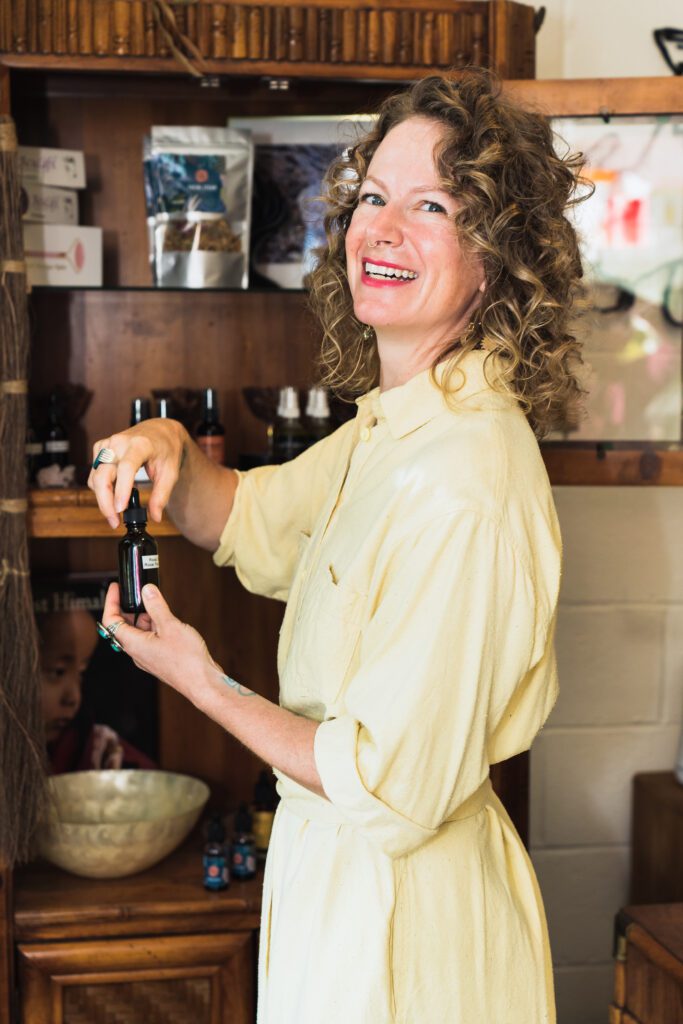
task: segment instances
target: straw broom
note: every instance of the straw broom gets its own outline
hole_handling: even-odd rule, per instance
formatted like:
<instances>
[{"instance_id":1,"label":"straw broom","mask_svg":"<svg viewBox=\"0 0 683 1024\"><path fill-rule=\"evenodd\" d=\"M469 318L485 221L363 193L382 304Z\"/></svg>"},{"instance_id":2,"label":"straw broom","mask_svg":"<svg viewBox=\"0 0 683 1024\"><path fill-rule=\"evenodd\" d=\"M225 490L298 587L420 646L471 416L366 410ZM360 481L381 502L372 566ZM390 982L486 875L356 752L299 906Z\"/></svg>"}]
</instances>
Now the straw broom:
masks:
<instances>
[{"instance_id":1,"label":"straw broom","mask_svg":"<svg viewBox=\"0 0 683 1024\"><path fill-rule=\"evenodd\" d=\"M11 865L28 857L30 840L45 805L46 779L40 696L38 642L30 586L26 521L27 487L25 460L29 334L26 292L26 272L23 255L16 131L11 117L0 114L0 859Z\"/></svg>"}]
</instances>

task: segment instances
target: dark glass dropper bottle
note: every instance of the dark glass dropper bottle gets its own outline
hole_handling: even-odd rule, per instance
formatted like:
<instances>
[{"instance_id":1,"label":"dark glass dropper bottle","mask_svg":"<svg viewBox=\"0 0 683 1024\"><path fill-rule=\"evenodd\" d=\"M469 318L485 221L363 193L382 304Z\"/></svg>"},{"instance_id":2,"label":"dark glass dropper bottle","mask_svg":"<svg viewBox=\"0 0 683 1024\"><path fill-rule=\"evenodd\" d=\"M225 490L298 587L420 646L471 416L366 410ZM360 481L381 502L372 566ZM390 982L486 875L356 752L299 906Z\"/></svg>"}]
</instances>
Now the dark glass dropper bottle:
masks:
<instances>
[{"instance_id":1,"label":"dark glass dropper bottle","mask_svg":"<svg viewBox=\"0 0 683 1024\"><path fill-rule=\"evenodd\" d=\"M224 464L225 458L225 430L220 420L215 388L205 388L202 397L202 419L196 429L196 442L209 459L219 464Z\"/></svg>"},{"instance_id":2,"label":"dark glass dropper bottle","mask_svg":"<svg viewBox=\"0 0 683 1024\"><path fill-rule=\"evenodd\" d=\"M49 399L48 420L44 442L44 466L56 465L62 468L69 464L69 442L66 429L61 419L61 410L59 398L56 392L52 392Z\"/></svg>"},{"instance_id":3,"label":"dark glass dropper bottle","mask_svg":"<svg viewBox=\"0 0 683 1024\"><path fill-rule=\"evenodd\" d=\"M138 488L133 488L128 506L123 513L123 518L127 528L126 536L119 542L119 579L121 608L124 612L140 614L144 609L141 591L143 586L149 582L159 586L159 561L156 541L146 531L147 514L145 508L141 507Z\"/></svg>"}]
</instances>

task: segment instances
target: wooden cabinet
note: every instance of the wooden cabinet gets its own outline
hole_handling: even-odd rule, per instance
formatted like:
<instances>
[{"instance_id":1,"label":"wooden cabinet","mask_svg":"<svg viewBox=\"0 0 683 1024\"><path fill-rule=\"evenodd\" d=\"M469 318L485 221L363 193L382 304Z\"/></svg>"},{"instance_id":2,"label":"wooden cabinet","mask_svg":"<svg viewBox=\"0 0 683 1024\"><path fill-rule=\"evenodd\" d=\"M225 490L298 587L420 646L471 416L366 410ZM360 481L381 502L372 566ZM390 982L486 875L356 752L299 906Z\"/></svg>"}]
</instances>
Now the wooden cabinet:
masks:
<instances>
[{"instance_id":1,"label":"wooden cabinet","mask_svg":"<svg viewBox=\"0 0 683 1024\"><path fill-rule=\"evenodd\" d=\"M636 773L633 780L630 901L639 904L678 902L683 900L683 784L678 782L673 772Z\"/></svg>"},{"instance_id":2,"label":"wooden cabinet","mask_svg":"<svg viewBox=\"0 0 683 1024\"><path fill-rule=\"evenodd\" d=\"M253 1020L253 993L249 978L252 965L252 937L249 933L127 939L104 939L100 941L18 945L18 956L22 1014L25 1021L40 1021L46 1024L91 1024L109 1019L132 1024L147 1018L152 1007L159 1018L171 1024L191 1021L195 1024L250 1024Z\"/></svg>"},{"instance_id":3,"label":"wooden cabinet","mask_svg":"<svg viewBox=\"0 0 683 1024\"><path fill-rule=\"evenodd\" d=\"M151 288L142 182L142 138L152 124L224 125L228 116L361 113L370 110L402 80L490 54L504 76L533 75L532 9L508 2L446 4L401 0L382 11L380 37L367 30L378 23L379 7L374 1L364 13L335 0L303 9L276 0L267 10L261 4L175 4L176 18L184 37L197 44L209 76L199 85L174 61L161 22L149 22L157 3L83 1L78 4L15 3L0 19L0 107L12 111L21 143L80 149L86 153L88 185L81 209L81 222L100 226L104 233L104 288L93 291L35 289L30 299L33 346L31 390L40 391L59 383L80 383L95 394L74 447L77 460L86 465L93 441L127 423L130 399L153 388L214 386L218 389L230 463L259 442L259 426L242 402L241 387L310 384L319 337L301 292L174 291ZM147 1020L146 1005L169 1005L167 1020L240 1022L253 1019L256 933L260 901L260 885L233 886L226 896L206 895L198 883L198 850L187 846L152 871L121 882L101 883L78 879L35 864L16 873L14 930L24 1021L98 1024L102 1004L116 1008L122 1022ZM216 571L208 555L190 547L168 524L159 530L165 593L175 613L201 630L214 657L223 667L271 699L277 700L276 645L283 607L244 592L231 573ZM229 736L165 686L159 692L160 761L163 768L198 775L219 788L231 804L250 799L260 763ZM106 571L114 564L114 535L99 517L88 493L80 490L54 496L34 495L29 509L34 568ZM641 85L625 80L617 84L508 82L504 88L554 114L622 109L672 111L681 101L669 80ZM548 462L554 482L640 482L639 452L625 470L618 452L597 464L592 451L582 463L555 451ZM492 768L493 783L525 840L528 833L528 754ZM11 989L9 886L5 875L0 930L0 1018ZM317 32L317 60L301 57L301 17L307 46ZM683 480L675 453L667 453L670 483ZM273 49L266 47L263 25L272 17ZM455 9L464 17L456 32ZM68 23L78 8L78 25Z\"/></svg>"},{"instance_id":4,"label":"wooden cabinet","mask_svg":"<svg viewBox=\"0 0 683 1024\"><path fill-rule=\"evenodd\" d=\"M102 881L81 879L44 864L33 864L15 873L15 934L21 1020L27 1024L90 1024L112 1020L120 1024L139 1024L144 1020L200 1024L252 1024L255 1014L256 953L261 891L261 877L246 883L235 882L223 893L207 893L201 885L201 838L196 831L182 848L153 869L131 878Z\"/></svg>"},{"instance_id":5,"label":"wooden cabinet","mask_svg":"<svg viewBox=\"0 0 683 1024\"><path fill-rule=\"evenodd\" d=\"M615 923L615 980L613 1001L609 1009L609 1024L683 1024L683 902L651 906L628 906L619 911Z\"/></svg>"}]
</instances>

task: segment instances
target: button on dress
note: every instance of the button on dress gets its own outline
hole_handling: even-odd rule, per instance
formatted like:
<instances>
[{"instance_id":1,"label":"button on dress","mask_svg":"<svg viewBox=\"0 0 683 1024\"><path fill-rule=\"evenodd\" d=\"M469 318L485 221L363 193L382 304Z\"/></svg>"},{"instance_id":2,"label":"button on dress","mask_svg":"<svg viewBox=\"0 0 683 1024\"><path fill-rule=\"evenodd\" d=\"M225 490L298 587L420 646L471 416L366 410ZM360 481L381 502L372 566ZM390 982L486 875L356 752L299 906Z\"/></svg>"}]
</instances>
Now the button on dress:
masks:
<instances>
[{"instance_id":1,"label":"button on dress","mask_svg":"<svg viewBox=\"0 0 683 1024\"><path fill-rule=\"evenodd\" d=\"M277 650L281 706L319 722L313 752L327 800L276 771L280 797L266 862L259 958L258 1024L556 1024L552 964L543 904L533 867L513 824L490 784L489 766L529 749L556 701L558 688L553 639L561 570L561 539L550 486L536 439L514 395L494 389L498 363L485 351L472 351L461 360L456 382L463 385L446 400L427 370L381 394L378 387L357 401L357 417L289 463L241 472L233 507L214 557L216 564L233 566L247 590L287 602Z\"/></svg>"}]
</instances>

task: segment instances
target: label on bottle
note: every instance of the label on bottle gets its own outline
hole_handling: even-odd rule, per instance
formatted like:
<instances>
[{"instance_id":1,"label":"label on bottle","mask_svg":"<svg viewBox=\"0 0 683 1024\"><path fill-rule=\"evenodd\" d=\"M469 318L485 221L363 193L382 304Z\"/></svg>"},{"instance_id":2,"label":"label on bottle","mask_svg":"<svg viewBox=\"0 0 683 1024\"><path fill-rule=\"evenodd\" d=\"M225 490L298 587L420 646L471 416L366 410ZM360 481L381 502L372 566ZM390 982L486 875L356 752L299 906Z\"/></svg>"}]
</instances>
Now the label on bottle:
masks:
<instances>
[{"instance_id":1,"label":"label on bottle","mask_svg":"<svg viewBox=\"0 0 683 1024\"><path fill-rule=\"evenodd\" d=\"M65 453L69 451L69 440L50 440L45 442L45 452L50 454L61 453Z\"/></svg>"},{"instance_id":2,"label":"label on bottle","mask_svg":"<svg viewBox=\"0 0 683 1024\"><path fill-rule=\"evenodd\" d=\"M199 436L196 439L197 443L200 448L208 458L217 463L223 465L225 458L225 439L224 435L215 434L217 435Z\"/></svg>"},{"instance_id":3,"label":"label on bottle","mask_svg":"<svg viewBox=\"0 0 683 1024\"><path fill-rule=\"evenodd\" d=\"M159 569L159 558L158 554L152 554L150 555L142 555L142 566L143 570L154 569Z\"/></svg>"},{"instance_id":4,"label":"label on bottle","mask_svg":"<svg viewBox=\"0 0 683 1024\"><path fill-rule=\"evenodd\" d=\"M233 877L244 880L252 878L256 875L257 863L255 848L253 841L244 841L236 840L233 844L232 850L231 865L232 872Z\"/></svg>"},{"instance_id":5,"label":"label on bottle","mask_svg":"<svg viewBox=\"0 0 683 1024\"><path fill-rule=\"evenodd\" d=\"M230 873L226 857L221 854L205 854L203 858L204 878L204 886L208 889L220 890L228 887L230 880Z\"/></svg>"},{"instance_id":6,"label":"label on bottle","mask_svg":"<svg viewBox=\"0 0 683 1024\"><path fill-rule=\"evenodd\" d=\"M38 442L30 442L26 443L25 450L27 456L33 456L42 454L44 449L42 443Z\"/></svg>"}]
</instances>

